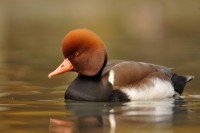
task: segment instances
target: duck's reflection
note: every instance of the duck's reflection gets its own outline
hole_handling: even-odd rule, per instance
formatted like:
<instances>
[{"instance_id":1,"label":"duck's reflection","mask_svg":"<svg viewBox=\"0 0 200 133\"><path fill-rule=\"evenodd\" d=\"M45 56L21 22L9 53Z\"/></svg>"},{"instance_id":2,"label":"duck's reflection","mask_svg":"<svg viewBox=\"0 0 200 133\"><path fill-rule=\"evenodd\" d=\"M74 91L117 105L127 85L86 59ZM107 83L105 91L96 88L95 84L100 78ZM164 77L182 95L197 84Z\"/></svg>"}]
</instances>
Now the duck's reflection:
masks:
<instances>
[{"instance_id":1,"label":"duck's reflection","mask_svg":"<svg viewBox=\"0 0 200 133\"><path fill-rule=\"evenodd\" d=\"M102 133L107 132L105 128L104 128L103 115L106 115L107 109L111 108L106 106L109 105L105 103L81 102L76 102L72 101L74 102L67 102L66 105L66 110L73 113L72 117L68 116L69 117L65 120L59 119L54 120L54 118L51 118L50 122L50 126L49 131L52 133L71 133L75 132L88 133ZM65 123L72 123L71 125L67 124Z\"/></svg>"},{"instance_id":2,"label":"duck's reflection","mask_svg":"<svg viewBox=\"0 0 200 133\"><path fill-rule=\"evenodd\" d=\"M108 133L106 132L114 133L118 127L120 128L124 126L128 127L147 124L160 123L165 123L166 126L172 123L173 117L174 99L165 99L163 100L140 101L129 102L125 103L104 103L82 102L66 102L66 110L71 112L74 114L70 117L66 117L65 119L51 118L50 121L50 125L49 129L51 133L72 133L76 132L87 133Z\"/></svg>"},{"instance_id":3,"label":"duck's reflection","mask_svg":"<svg viewBox=\"0 0 200 133\"><path fill-rule=\"evenodd\" d=\"M173 115L173 107L175 106L174 103L174 99L170 98L172 99L155 100L147 101L139 101L126 103L123 105L126 105L122 107L122 115L124 116L128 116L130 119L139 121L148 122L160 122L168 120L171 120Z\"/></svg>"},{"instance_id":4,"label":"duck's reflection","mask_svg":"<svg viewBox=\"0 0 200 133\"><path fill-rule=\"evenodd\" d=\"M52 118L50 118L49 132L50 131L52 133L74 133L73 122L68 120L64 120Z\"/></svg>"}]
</instances>

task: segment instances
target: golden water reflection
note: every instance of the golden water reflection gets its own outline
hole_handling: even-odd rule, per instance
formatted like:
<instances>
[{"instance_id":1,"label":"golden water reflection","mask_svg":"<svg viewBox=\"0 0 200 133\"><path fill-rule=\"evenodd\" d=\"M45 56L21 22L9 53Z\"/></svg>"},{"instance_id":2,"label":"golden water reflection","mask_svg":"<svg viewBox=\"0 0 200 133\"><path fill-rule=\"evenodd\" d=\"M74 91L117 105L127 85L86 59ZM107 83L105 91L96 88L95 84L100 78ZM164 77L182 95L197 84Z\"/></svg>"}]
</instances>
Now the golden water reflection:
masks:
<instances>
[{"instance_id":1,"label":"golden water reflection","mask_svg":"<svg viewBox=\"0 0 200 133\"><path fill-rule=\"evenodd\" d=\"M193 130L194 132L199 130L198 124L200 124L199 122L195 123L191 128L191 120L188 121L188 117L193 116L190 114L195 112L199 114L199 109L191 109L193 108L190 102L186 102L185 100L163 99L165 100L138 101L131 102L125 103L104 103L72 102L66 103L66 109L74 113L71 117L61 118L50 118L49 132L54 133L60 133L65 132L69 133L78 132L82 133L103 132L115 133L122 132L162 132L163 130L167 133L171 133L179 129L186 128L186 124L188 130ZM199 99L195 99L198 100L198 105L199 107ZM187 107L187 109L183 108Z\"/></svg>"}]
</instances>

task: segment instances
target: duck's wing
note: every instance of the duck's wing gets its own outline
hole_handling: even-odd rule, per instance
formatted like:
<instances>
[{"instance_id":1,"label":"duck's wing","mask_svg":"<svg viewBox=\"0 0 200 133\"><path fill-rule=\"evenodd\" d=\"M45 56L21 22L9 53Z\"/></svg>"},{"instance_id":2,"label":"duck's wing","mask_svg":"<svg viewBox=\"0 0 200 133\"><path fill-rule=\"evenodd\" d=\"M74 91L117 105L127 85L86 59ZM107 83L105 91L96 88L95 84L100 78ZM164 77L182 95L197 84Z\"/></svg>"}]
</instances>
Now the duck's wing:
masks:
<instances>
[{"instance_id":1,"label":"duck's wing","mask_svg":"<svg viewBox=\"0 0 200 133\"><path fill-rule=\"evenodd\" d=\"M165 66L156 65L148 63L131 61L125 61L115 60L117 61L112 61L108 62L108 63L104 69L102 75L103 76L107 75L109 83L110 81L113 86L113 89L120 89L124 87L131 86L137 86L145 84L145 85L150 84L151 84L149 79L153 78L157 78L169 81L174 73L173 73L171 68L163 67Z\"/></svg>"},{"instance_id":2,"label":"duck's wing","mask_svg":"<svg viewBox=\"0 0 200 133\"><path fill-rule=\"evenodd\" d=\"M102 75L103 76L106 74L117 65L126 61L118 60L110 60L112 61L108 61L107 64L103 70Z\"/></svg>"}]
</instances>

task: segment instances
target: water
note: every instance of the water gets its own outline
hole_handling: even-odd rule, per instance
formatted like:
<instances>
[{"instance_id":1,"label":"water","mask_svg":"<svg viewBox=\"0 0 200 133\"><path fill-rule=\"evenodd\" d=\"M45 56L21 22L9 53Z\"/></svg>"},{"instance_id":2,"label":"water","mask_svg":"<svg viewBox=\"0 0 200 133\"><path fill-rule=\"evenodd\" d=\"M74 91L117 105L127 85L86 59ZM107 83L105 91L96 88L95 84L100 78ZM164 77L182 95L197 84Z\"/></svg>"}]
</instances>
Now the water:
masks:
<instances>
[{"instance_id":1,"label":"water","mask_svg":"<svg viewBox=\"0 0 200 133\"><path fill-rule=\"evenodd\" d=\"M117 3L114 0L109 2L105 1L95 2L91 0L83 1L46 1L31 1L22 0L20 1L0 1L0 133L21 133L50 132L54 133L71 132L91 133L95 132L122 133L164 132L168 133L179 132L200 132L200 98L199 79L200 73L199 69L200 61L200 29L199 25L200 17L199 7L200 1L187 1L175 2L154 0L156 1L131 1L127 0ZM184 75L193 74L196 78L187 85L182 100L175 100L171 99L140 101L121 103L65 102L63 96L67 87L77 74L71 73L60 75L52 79L48 79L47 75L63 61L61 50L62 39L66 32L77 27L85 27L93 30L99 34L106 43L107 51L110 59L134 60L139 61L149 62L175 68L175 71Z\"/></svg>"},{"instance_id":2,"label":"water","mask_svg":"<svg viewBox=\"0 0 200 133\"><path fill-rule=\"evenodd\" d=\"M168 133L177 132L190 132L191 130L198 133L200 129L199 125L200 123L199 119L200 113L200 95L188 95L188 97L183 100L166 99L160 100L138 101L123 103L104 103L82 102L70 102L64 103L60 96L63 94L62 91L58 92L45 90L40 93L34 89L34 91L24 90L23 93L29 93L27 94L13 94L9 98L9 94L5 94L4 98L1 98L1 127L0 125L1 132L24 132L28 133L37 132L50 132L54 133L61 132L71 133L76 132L86 133L99 132L111 133L132 132L164 132Z\"/></svg>"}]
</instances>

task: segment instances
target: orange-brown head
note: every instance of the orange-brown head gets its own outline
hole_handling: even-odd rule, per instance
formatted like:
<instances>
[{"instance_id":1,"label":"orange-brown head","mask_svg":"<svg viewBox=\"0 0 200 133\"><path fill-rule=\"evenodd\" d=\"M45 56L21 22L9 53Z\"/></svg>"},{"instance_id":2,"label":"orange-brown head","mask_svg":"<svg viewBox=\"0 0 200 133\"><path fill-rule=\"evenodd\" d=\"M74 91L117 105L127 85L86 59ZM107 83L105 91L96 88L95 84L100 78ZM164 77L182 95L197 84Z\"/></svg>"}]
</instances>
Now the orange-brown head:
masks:
<instances>
[{"instance_id":1,"label":"orange-brown head","mask_svg":"<svg viewBox=\"0 0 200 133\"><path fill-rule=\"evenodd\" d=\"M69 71L75 71L81 75L89 76L93 76L97 74L101 69L103 66L105 59L106 54L106 50L103 42L100 37L93 32L87 29L77 29L70 31L64 38L62 48L63 54L65 58L64 62L59 66L56 70L49 74L49 78L58 74L63 73Z\"/></svg>"}]
</instances>

